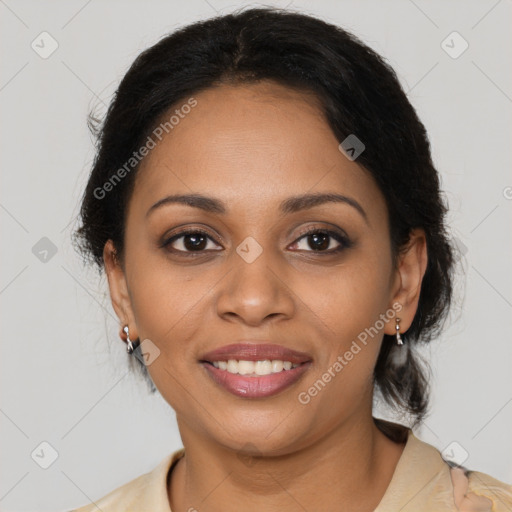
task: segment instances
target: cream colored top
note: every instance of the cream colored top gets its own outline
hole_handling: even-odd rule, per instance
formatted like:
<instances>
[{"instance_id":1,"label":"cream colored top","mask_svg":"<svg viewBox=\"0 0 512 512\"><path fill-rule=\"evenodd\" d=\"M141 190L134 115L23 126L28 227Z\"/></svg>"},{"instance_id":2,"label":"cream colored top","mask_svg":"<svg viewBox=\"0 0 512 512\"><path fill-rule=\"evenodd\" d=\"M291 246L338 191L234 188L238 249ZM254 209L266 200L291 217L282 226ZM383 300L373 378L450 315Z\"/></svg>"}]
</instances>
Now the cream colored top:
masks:
<instances>
[{"instance_id":1,"label":"cream colored top","mask_svg":"<svg viewBox=\"0 0 512 512\"><path fill-rule=\"evenodd\" d=\"M420 440L408 429L407 441L388 487L380 503L374 512L446 512L450 511L505 512L512 512L512 486L497 480L486 474L474 471L465 472L461 467L452 469L442 458L440 453L435 447ZM167 476L169 471L184 453L184 447L163 459L157 467L150 472L142 475L116 489L97 501L70 512L172 512L169 504L167 492Z\"/></svg>"}]
</instances>

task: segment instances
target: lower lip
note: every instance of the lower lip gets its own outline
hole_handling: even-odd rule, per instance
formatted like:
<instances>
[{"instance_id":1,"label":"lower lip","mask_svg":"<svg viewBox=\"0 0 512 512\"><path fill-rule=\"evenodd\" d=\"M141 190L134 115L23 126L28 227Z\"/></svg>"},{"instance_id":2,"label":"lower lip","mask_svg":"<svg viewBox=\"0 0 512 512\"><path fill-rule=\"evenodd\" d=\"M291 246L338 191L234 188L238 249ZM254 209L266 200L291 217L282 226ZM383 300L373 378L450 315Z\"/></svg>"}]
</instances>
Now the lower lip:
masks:
<instances>
[{"instance_id":1,"label":"lower lip","mask_svg":"<svg viewBox=\"0 0 512 512\"><path fill-rule=\"evenodd\" d=\"M303 363L296 367L291 369L263 376L246 376L238 374L233 374L225 370L221 370L208 363L202 362L202 366L205 367L215 382L219 384L234 395L245 398L260 398L272 396L282 391L296 382L311 366L311 362Z\"/></svg>"}]
</instances>

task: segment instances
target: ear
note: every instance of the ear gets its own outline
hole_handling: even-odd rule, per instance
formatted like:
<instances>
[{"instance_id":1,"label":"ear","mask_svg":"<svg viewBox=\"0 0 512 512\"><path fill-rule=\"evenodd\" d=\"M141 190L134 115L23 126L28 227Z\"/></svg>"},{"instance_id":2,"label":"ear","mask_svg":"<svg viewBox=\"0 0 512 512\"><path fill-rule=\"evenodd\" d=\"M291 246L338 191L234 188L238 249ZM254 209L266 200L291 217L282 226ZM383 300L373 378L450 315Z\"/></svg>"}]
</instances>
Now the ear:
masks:
<instances>
[{"instance_id":1,"label":"ear","mask_svg":"<svg viewBox=\"0 0 512 512\"><path fill-rule=\"evenodd\" d=\"M128 325L130 334L130 339L134 340L138 338L138 334L133 313L130 296L126 280L126 277L112 240L108 240L104 246L103 255L104 264L109 286L111 301L115 312L121 323L121 333L123 325Z\"/></svg>"},{"instance_id":2,"label":"ear","mask_svg":"<svg viewBox=\"0 0 512 512\"><path fill-rule=\"evenodd\" d=\"M401 319L400 324L400 332L406 332L412 323L417 310L421 289L422 281L426 270L428 259L427 246L425 233L422 228L412 230L406 247L401 250L398 256L397 268L395 270L392 298L389 308L395 305L393 309L397 311L396 316ZM394 318L393 321L388 322L384 332L391 335L396 334ZM397 303L401 305L402 309L397 310Z\"/></svg>"}]
</instances>

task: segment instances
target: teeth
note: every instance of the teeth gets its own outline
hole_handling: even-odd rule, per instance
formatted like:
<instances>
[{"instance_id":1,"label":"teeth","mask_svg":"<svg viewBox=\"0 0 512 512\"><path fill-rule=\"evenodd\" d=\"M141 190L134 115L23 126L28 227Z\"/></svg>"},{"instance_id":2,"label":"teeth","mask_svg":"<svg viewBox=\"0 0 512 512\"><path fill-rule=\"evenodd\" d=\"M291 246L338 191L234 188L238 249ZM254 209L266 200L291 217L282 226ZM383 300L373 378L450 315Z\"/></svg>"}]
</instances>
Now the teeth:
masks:
<instances>
[{"instance_id":1,"label":"teeth","mask_svg":"<svg viewBox=\"0 0 512 512\"><path fill-rule=\"evenodd\" d=\"M273 373L273 369L272 362L269 360L265 360L263 361L259 361L255 362L254 367L254 372L258 375L268 375L272 373Z\"/></svg>"},{"instance_id":2,"label":"teeth","mask_svg":"<svg viewBox=\"0 0 512 512\"><path fill-rule=\"evenodd\" d=\"M238 361L238 372L240 375L244 375L254 373L255 367L255 363L252 361L245 361L241 360L243 361ZM232 370L234 368L233 364L232 366ZM230 362L231 361L228 361L228 366Z\"/></svg>"},{"instance_id":3,"label":"teeth","mask_svg":"<svg viewBox=\"0 0 512 512\"><path fill-rule=\"evenodd\" d=\"M260 376L269 375L273 373L278 373L284 370L289 370L300 365L289 361L275 360L248 361L246 360L235 360L231 359L227 361L215 361L212 363L214 367L222 370L226 370L230 373L243 375Z\"/></svg>"}]
</instances>

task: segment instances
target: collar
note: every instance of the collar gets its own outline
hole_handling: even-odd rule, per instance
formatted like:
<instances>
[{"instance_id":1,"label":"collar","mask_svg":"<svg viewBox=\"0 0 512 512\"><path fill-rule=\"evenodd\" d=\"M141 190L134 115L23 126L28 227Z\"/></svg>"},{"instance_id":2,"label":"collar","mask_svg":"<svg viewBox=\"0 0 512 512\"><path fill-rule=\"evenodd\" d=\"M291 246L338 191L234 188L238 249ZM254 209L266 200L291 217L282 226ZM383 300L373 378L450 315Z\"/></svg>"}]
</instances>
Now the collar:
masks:
<instances>
[{"instance_id":1,"label":"collar","mask_svg":"<svg viewBox=\"0 0 512 512\"><path fill-rule=\"evenodd\" d=\"M443 503L453 501L451 486L445 484L450 481L449 467L435 447L422 441L415 436L411 429L407 429L407 441L384 496L374 512L394 512L398 510L419 512L432 510L429 496L434 496ZM165 457L151 472L139 477L134 493L137 497L137 503L144 504L147 509L156 512L172 512L169 504L167 490L167 478L169 473L186 451L182 448Z\"/></svg>"}]
</instances>

